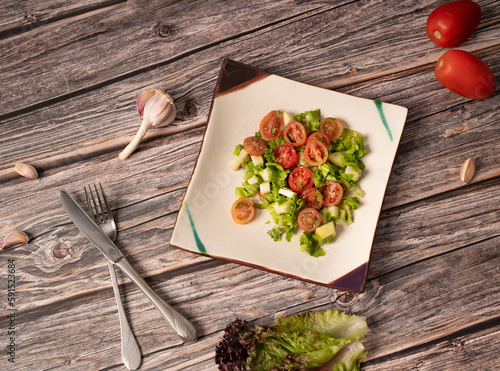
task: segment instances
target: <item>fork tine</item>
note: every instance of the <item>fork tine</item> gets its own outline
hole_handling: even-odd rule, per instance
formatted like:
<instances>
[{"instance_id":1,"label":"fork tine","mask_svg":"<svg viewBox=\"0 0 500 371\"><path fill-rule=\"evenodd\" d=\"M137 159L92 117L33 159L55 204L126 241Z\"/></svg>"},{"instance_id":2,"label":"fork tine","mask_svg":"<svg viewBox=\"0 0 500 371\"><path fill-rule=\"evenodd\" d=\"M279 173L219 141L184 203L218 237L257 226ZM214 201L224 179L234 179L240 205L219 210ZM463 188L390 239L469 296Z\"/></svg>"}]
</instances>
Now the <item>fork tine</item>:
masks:
<instances>
[{"instance_id":1,"label":"fork tine","mask_svg":"<svg viewBox=\"0 0 500 371\"><path fill-rule=\"evenodd\" d=\"M103 222L103 219L101 210L99 208L97 200L96 202L96 197L93 192L92 189L91 185L88 186L89 190L90 198L92 203L92 207L94 215L95 221L99 224Z\"/></svg>"},{"instance_id":2,"label":"fork tine","mask_svg":"<svg viewBox=\"0 0 500 371\"><path fill-rule=\"evenodd\" d=\"M104 212L103 203L101 199L100 195L96 186L96 184L93 184L96 196L94 199L94 201L96 206L98 217L99 215L100 222L103 222L107 220L107 219ZM97 202L95 201L97 198Z\"/></svg>"},{"instance_id":3,"label":"fork tine","mask_svg":"<svg viewBox=\"0 0 500 371\"><path fill-rule=\"evenodd\" d=\"M111 208L107 200L105 193L101 184L100 182L99 184L106 209L107 214L108 218L109 219L113 219L113 216Z\"/></svg>"},{"instance_id":4,"label":"fork tine","mask_svg":"<svg viewBox=\"0 0 500 371\"><path fill-rule=\"evenodd\" d=\"M91 199L92 194L90 186L88 187L89 189L90 197L89 194L87 192L87 186L84 186L84 188L85 196L89 213L92 219L96 222L97 222L97 216L94 211L94 208L91 203L91 200L94 201L92 197Z\"/></svg>"}]
</instances>

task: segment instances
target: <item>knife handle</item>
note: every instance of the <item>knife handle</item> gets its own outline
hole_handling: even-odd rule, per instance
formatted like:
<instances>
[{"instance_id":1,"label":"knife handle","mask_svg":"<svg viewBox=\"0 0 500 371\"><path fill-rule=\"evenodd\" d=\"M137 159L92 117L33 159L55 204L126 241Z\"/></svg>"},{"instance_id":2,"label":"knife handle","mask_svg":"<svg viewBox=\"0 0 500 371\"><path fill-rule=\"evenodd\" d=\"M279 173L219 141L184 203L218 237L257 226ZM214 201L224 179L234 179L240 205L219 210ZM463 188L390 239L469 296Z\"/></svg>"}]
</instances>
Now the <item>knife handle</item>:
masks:
<instances>
[{"instance_id":1,"label":"knife handle","mask_svg":"<svg viewBox=\"0 0 500 371\"><path fill-rule=\"evenodd\" d=\"M194 342L197 338L197 332L194 326L184 317L162 299L146 282L135 270L125 258L122 258L115 264L140 288L163 315L171 326L184 341L189 342Z\"/></svg>"}]
</instances>

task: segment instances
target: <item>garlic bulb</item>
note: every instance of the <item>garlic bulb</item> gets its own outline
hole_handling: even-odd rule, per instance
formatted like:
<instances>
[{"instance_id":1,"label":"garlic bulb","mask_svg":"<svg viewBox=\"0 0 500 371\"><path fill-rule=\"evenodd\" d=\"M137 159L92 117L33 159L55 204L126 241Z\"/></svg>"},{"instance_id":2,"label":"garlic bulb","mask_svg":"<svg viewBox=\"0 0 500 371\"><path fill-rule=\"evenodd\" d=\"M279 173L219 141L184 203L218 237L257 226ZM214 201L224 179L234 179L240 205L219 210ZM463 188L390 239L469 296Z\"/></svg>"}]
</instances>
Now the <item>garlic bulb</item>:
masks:
<instances>
[{"instance_id":1,"label":"garlic bulb","mask_svg":"<svg viewBox=\"0 0 500 371\"><path fill-rule=\"evenodd\" d=\"M12 231L5 236L1 244L0 249L1 250L19 244L24 243L28 243L29 239L25 232L21 231Z\"/></svg>"},{"instance_id":2,"label":"garlic bulb","mask_svg":"<svg viewBox=\"0 0 500 371\"><path fill-rule=\"evenodd\" d=\"M132 152L136 149L146 132L151 127L167 126L174 121L176 114L173 98L164 90L154 89L152 90L145 90L140 93L137 100L137 107L139 115L143 117L142 120L141 125L136 135L126 148L119 154L119 158L123 160L129 157Z\"/></svg>"}]
</instances>

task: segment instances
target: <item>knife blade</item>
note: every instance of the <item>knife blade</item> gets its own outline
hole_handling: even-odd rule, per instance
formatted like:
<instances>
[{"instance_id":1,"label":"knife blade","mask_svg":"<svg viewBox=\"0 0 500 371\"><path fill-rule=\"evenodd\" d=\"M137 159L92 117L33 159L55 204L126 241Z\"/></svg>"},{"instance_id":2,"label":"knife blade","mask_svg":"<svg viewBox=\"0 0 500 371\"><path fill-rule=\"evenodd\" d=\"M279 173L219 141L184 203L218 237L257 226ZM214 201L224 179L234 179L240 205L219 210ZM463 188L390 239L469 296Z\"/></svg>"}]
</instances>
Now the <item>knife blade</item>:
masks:
<instances>
[{"instance_id":1,"label":"knife blade","mask_svg":"<svg viewBox=\"0 0 500 371\"><path fill-rule=\"evenodd\" d=\"M110 261L115 264L123 258L123 254L91 218L71 197L68 193L61 189L60 194L61 201L65 210L74 223L80 230L104 255Z\"/></svg>"},{"instance_id":2,"label":"knife blade","mask_svg":"<svg viewBox=\"0 0 500 371\"><path fill-rule=\"evenodd\" d=\"M184 317L161 298L146 282L135 270L116 246L90 217L64 190L60 190L60 198L64 208L73 222L88 239L103 253L106 258L121 269L144 293L161 313L167 321L177 333L181 339L187 342L194 342L197 338L197 332L195 327Z\"/></svg>"}]
</instances>

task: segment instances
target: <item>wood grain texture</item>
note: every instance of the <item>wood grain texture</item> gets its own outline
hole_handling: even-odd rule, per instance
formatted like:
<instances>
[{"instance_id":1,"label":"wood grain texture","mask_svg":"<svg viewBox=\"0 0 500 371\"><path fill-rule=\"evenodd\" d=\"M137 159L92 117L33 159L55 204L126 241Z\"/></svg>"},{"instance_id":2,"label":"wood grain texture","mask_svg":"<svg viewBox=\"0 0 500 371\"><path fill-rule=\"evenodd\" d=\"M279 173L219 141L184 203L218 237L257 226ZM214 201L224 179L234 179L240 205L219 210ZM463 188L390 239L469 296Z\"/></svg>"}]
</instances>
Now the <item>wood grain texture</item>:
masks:
<instances>
[{"instance_id":1,"label":"wood grain texture","mask_svg":"<svg viewBox=\"0 0 500 371\"><path fill-rule=\"evenodd\" d=\"M16 259L17 355L15 369L123 370L117 312L106 261L70 222L59 201L58 190L65 189L83 204L83 184L102 182L118 222L117 245L158 293L195 324L200 334L198 342L184 346L143 294L122 274L118 275L127 312L143 354L142 370L216 370L213 353L225 326L237 316L265 326L282 315L332 308L366 316L371 329L365 344L369 352L363 370L498 369L499 293L500 225L500 125L498 121L499 93L486 100L469 100L451 93L436 81L433 71L435 61L444 52L425 36L425 21L431 10L445 1L255 1L248 4L236 1L85 1L81 2L52 0L45 3L5 1L0 7L0 98L0 237L15 229L26 230L31 242L0 252L0 262ZM402 105L410 110L394 165L376 232L365 293L352 294L181 251L168 246L172 230L202 143L218 72L226 56L290 79L361 97ZM140 126L134 100L142 89L164 87L174 97L178 114L173 125L150 131L127 162L116 157ZM459 48L473 52L488 64L498 79L500 72L500 7L497 0L478 1L484 13L477 31ZM459 179L460 164L471 156L477 160L477 171L471 183L464 186ZM17 160L34 164L41 176L36 182L22 178L12 169ZM0 317L0 330L8 327L6 306ZM0 267L0 282L7 285L7 270ZM0 369L12 366L2 353Z\"/></svg>"}]
</instances>

